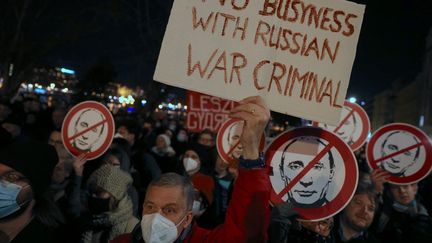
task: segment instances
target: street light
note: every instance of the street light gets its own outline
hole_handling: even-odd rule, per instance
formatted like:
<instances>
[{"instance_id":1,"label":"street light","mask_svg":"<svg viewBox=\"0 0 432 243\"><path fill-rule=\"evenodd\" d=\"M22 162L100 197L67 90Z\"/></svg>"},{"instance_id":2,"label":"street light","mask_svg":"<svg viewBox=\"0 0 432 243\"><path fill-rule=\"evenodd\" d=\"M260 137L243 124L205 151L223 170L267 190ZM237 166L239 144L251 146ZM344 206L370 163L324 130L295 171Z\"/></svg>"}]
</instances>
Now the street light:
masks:
<instances>
[{"instance_id":1,"label":"street light","mask_svg":"<svg viewBox=\"0 0 432 243\"><path fill-rule=\"evenodd\" d=\"M350 97L349 100L349 102L354 103L356 103L357 99L354 97Z\"/></svg>"}]
</instances>

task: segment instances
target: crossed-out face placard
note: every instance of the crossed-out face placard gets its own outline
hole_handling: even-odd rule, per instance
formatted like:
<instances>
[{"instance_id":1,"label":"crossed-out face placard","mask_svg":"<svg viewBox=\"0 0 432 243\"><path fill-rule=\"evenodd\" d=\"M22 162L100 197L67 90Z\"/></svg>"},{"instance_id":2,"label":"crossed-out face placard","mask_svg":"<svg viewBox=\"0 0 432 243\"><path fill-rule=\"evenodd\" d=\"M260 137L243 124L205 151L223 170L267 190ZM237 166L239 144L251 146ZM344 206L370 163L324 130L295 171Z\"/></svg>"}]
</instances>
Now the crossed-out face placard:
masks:
<instances>
[{"instance_id":1,"label":"crossed-out face placard","mask_svg":"<svg viewBox=\"0 0 432 243\"><path fill-rule=\"evenodd\" d=\"M272 204L279 204L285 202L291 203L299 214L299 218L305 220L318 221L333 216L343 209L349 202L353 196L358 183L358 170L356 160L352 151L344 141L334 134L321 128L313 127L301 127L285 132L280 135L270 144L265 153L265 161L270 164L273 170L270 180L272 185L271 200Z\"/></svg>"},{"instance_id":2,"label":"crossed-out face placard","mask_svg":"<svg viewBox=\"0 0 432 243\"><path fill-rule=\"evenodd\" d=\"M338 126L333 126L322 123L313 122L313 125L316 126L321 127L327 130L335 133L350 146L353 151L355 151L362 147L366 141L370 130L370 123L369 118L367 114L362 107L355 103L352 103L348 101L345 101L342 111L340 121Z\"/></svg>"},{"instance_id":3,"label":"crossed-out face placard","mask_svg":"<svg viewBox=\"0 0 432 243\"><path fill-rule=\"evenodd\" d=\"M243 146L240 142L240 140L243 130L244 125L244 121L240 119L230 119L223 123L217 134L217 150L220 157L231 165L236 166L238 162L238 160L242 154L243 150ZM265 135L263 134L261 138L260 145L260 151L263 151L265 144Z\"/></svg>"},{"instance_id":4,"label":"crossed-out face placard","mask_svg":"<svg viewBox=\"0 0 432 243\"><path fill-rule=\"evenodd\" d=\"M94 159L102 155L109 147L113 139L115 128L114 120L111 113L103 104L92 101L85 101L74 106L68 113L63 121L62 130L62 139L66 149L74 156L78 156L85 153L88 160Z\"/></svg>"},{"instance_id":5,"label":"crossed-out face placard","mask_svg":"<svg viewBox=\"0 0 432 243\"><path fill-rule=\"evenodd\" d=\"M373 169L381 168L388 171L391 175L388 182L395 184L409 184L417 182L421 180L429 174L432 169L432 146L429 138L423 131L411 125L402 123L393 123L382 127L373 134L366 148L366 156L369 166Z\"/></svg>"}]
</instances>

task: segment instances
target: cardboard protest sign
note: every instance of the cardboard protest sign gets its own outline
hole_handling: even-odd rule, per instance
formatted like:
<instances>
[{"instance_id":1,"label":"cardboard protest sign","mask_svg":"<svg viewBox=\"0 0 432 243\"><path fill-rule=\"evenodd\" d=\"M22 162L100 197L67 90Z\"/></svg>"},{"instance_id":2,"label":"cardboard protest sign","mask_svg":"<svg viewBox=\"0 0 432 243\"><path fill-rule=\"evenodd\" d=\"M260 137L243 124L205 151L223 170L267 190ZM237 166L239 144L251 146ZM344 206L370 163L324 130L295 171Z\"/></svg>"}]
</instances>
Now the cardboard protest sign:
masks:
<instances>
[{"instance_id":1,"label":"cardboard protest sign","mask_svg":"<svg viewBox=\"0 0 432 243\"><path fill-rule=\"evenodd\" d=\"M393 123L379 128L372 136L366 148L366 156L369 166L373 169L380 168L389 172L391 175L388 179L390 183L403 185L418 182L428 175L432 169L432 148L431 141L425 133L419 129L411 125L402 123Z\"/></svg>"},{"instance_id":2,"label":"cardboard protest sign","mask_svg":"<svg viewBox=\"0 0 432 243\"><path fill-rule=\"evenodd\" d=\"M339 121L339 117L348 86L365 7L348 1L338 0L308 0L300 1L278 0L221 0L217 1L175 0L172 9L155 72L154 79L167 84L224 98L237 101L251 95L263 96L271 110L333 125Z\"/></svg>"},{"instance_id":3,"label":"cardboard protest sign","mask_svg":"<svg viewBox=\"0 0 432 243\"><path fill-rule=\"evenodd\" d=\"M233 101L227 100L212 96L207 95L192 91L188 91L187 96L187 112L186 127L189 132L200 132L205 129L209 129L213 131L218 131L222 124L224 122L228 119L229 111L237 104Z\"/></svg>"},{"instance_id":4,"label":"cardboard protest sign","mask_svg":"<svg viewBox=\"0 0 432 243\"><path fill-rule=\"evenodd\" d=\"M74 156L76 157L84 153L87 154L86 159L91 160L96 158L103 154L110 146L114 136L115 128L114 120L111 113L103 104L92 101L87 101L78 104L71 109L67 114L63 122L61 134L62 134L62 139L66 149Z\"/></svg>"},{"instance_id":5,"label":"cardboard protest sign","mask_svg":"<svg viewBox=\"0 0 432 243\"><path fill-rule=\"evenodd\" d=\"M294 210L300 214L299 218L305 220L318 221L333 216L343 209L349 202L353 196L357 186L359 173L356 160L352 151L346 143L333 133L316 127L301 127L286 132L279 135L267 149L265 153L265 161L271 165L273 172L270 176L270 180L272 185L271 200L272 204L279 204L285 202L289 202L294 206Z\"/></svg>"},{"instance_id":6,"label":"cardboard protest sign","mask_svg":"<svg viewBox=\"0 0 432 243\"><path fill-rule=\"evenodd\" d=\"M366 141L370 130L370 123L369 118L367 114L362 107L355 103L352 103L345 100L338 126L333 126L322 123L313 122L313 125L316 126L321 127L327 130L335 133L350 146L353 151L355 151L362 147Z\"/></svg>"},{"instance_id":7,"label":"cardboard protest sign","mask_svg":"<svg viewBox=\"0 0 432 243\"><path fill-rule=\"evenodd\" d=\"M243 146L240 142L240 139L243 132L244 125L244 121L240 119L229 119L223 124L217 134L216 143L217 150L219 155L224 161L228 163L232 166L237 167L239 158L242 154L243 150ZM265 134L263 134L261 138L259 151L263 151L265 144Z\"/></svg>"}]
</instances>

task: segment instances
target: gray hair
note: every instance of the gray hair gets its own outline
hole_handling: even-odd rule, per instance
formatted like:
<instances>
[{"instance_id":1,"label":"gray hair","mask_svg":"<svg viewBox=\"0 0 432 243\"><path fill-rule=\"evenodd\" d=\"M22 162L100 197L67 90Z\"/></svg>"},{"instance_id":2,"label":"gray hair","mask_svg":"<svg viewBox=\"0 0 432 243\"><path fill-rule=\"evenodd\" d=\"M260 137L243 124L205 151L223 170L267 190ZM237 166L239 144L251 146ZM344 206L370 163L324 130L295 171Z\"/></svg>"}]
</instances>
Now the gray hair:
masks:
<instances>
[{"instance_id":1,"label":"gray hair","mask_svg":"<svg viewBox=\"0 0 432 243\"><path fill-rule=\"evenodd\" d=\"M183 194L186 199L186 209L188 210L192 210L195 192L194 187L192 183L188 177L183 176L176 173L171 172L169 173L165 173L161 175L150 182L149 187L153 186L164 187L175 187L180 186L183 190Z\"/></svg>"}]
</instances>

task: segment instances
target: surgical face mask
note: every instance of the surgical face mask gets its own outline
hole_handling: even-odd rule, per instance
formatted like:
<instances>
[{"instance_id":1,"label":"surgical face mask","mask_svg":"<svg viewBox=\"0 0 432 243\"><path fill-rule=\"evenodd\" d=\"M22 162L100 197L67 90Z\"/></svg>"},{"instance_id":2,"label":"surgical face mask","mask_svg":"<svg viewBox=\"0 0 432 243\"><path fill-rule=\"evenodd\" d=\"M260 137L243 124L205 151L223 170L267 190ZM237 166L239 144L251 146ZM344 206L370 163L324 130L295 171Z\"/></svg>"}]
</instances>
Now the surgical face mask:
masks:
<instances>
[{"instance_id":1,"label":"surgical face mask","mask_svg":"<svg viewBox=\"0 0 432 243\"><path fill-rule=\"evenodd\" d=\"M0 181L0 219L8 216L19 210L21 208L19 204L18 206L17 200L17 197L21 190L22 190L22 186L18 185L17 184L4 181Z\"/></svg>"},{"instance_id":2,"label":"surgical face mask","mask_svg":"<svg viewBox=\"0 0 432 243\"><path fill-rule=\"evenodd\" d=\"M186 134L182 133L179 133L177 136L177 140L180 142L186 142L188 138Z\"/></svg>"},{"instance_id":3,"label":"surgical face mask","mask_svg":"<svg viewBox=\"0 0 432 243\"><path fill-rule=\"evenodd\" d=\"M170 126L168 127L171 131L175 131L177 127L175 126L177 125L170 124L172 125L168 125Z\"/></svg>"},{"instance_id":4,"label":"surgical face mask","mask_svg":"<svg viewBox=\"0 0 432 243\"><path fill-rule=\"evenodd\" d=\"M195 216L200 216L204 213L205 209L201 209L201 202L196 200L194 200L192 210L192 214Z\"/></svg>"},{"instance_id":5,"label":"surgical face mask","mask_svg":"<svg viewBox=\"0 0 432 243\"><path fill-rule=\"evenodd\" d=\"M196 170L198 167L198 162L195 160L191 158L184 158L183 160L183 164L186 171L186 172L190 172Z\"/></svg>"},{"instance_id":6,"label":"surgical face mask","mask_svg":"<svg viewBox=\"0 0 432 243\"><path fill-rule=\"evenodd\" d=\"M117 132L116 134L115 132L114 138L120 138L125 139L121 134Z\"/></svg>"},{"instance_id":7,"label":"surgical face mask","mask_svg":"<svg viewBox=\"0 0 432 243\"><path fill-rule=\"evenodd\" d=\"M177 238L178 233L177 228L183 221L186 217L186 214L181 221L176 225L170 220L166 218L159 213L155 213L151 214L147 214L143 216L141 223L141 228L144 240L147 243L170 243L174 242Z\"/></svg>"}]
</instances>

